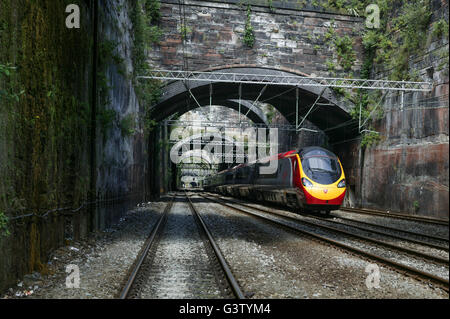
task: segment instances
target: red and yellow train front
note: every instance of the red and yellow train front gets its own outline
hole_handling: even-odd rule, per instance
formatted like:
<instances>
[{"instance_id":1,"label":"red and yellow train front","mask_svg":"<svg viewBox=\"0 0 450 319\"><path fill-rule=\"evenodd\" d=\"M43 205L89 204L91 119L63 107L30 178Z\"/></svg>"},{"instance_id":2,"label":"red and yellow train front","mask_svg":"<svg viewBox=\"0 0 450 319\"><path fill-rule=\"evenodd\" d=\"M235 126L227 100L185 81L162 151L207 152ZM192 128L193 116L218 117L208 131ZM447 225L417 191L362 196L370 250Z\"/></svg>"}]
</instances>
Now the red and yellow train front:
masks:
<instances>
[{"instance_id":1,"label":"red and yellow train front","mask_svg":"<svg viewBox=\"0 0 450 319\"><path fill-rule=\"evenodd\" d=\"M324 149L318 148L314 148L297 154L298 166L298 176L295 184L299 187L304 196L302 206L307 209L331 211L339 209L344 199L346 191L346 185L344 172L341 164L338 158L332 153Z\"/></svg>"}]
</instances>

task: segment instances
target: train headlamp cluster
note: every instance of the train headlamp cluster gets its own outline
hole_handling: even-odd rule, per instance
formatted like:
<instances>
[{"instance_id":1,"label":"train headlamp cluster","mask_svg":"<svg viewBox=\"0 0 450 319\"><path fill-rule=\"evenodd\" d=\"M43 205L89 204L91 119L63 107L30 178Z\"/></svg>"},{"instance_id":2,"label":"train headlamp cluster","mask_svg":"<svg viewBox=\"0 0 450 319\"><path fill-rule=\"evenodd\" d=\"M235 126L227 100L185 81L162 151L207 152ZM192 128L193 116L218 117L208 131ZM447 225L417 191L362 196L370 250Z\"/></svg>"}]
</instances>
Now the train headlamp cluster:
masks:
<instances>
[{"instance_id":1,"label":"train headlamp cluster","mask_svg":"<svg viewBox=\"0 0 450 319\"><path fill-rule=\"evenodd\" d=\"M313 187L313 185L308 179L304 178L302 178L302 183L304 187Z\"/></svg>"},{"instance_id":2,"label":"train headlamp cluster","mask_svg":"<svg viewBox=\"0 0 450 319\"><path fill-rule=\"evenodd\" d=\"M345 179L342 179L337 186L338 188L342 188L346 187L346 183Z\"/></svg>"}]
</instances>

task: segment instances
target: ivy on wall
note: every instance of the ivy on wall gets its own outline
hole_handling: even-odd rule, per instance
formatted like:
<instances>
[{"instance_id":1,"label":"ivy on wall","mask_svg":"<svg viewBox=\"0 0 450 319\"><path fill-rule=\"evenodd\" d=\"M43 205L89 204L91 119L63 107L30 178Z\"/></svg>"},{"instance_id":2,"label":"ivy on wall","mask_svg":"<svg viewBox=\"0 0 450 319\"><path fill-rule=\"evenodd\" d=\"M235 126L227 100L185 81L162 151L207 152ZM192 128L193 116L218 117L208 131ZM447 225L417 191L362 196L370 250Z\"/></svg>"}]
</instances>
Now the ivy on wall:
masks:
<instances>
[{"instance_id":1,"label":"ivy on wall","mask_svg":"<svg viewBox=\"0 0 450 319\"><path fill-rule=\"evenodd\" d=\"M386 72L389 80L404 81L416 81L421 80L417 70L412 69L410 63L411 57L420 55L433 38L448 38L448 23L444 18L436 21L430 26L432 11L430 0L414 0L401 3L385 0L356 1L350 0L316 0L315 5L331 11L353 15L364 16L366 6L374 3L379 6L381 15L380 29L365 29L361 35L364 52L360 78L371 78L374 70ZM326 62L329 71L334 74L338 66L349 72L348 77L352 76L350 69L353 58L351 39L336 36L335 32L331 27L324 38L334 47L337 55L337 64L330 60ZM370 93L366 90L358 90L350 91L336 88L335 92L353 101L356 106L351 113L354 118L359 118L359 109L361 105L363 119L369 115L379 102L380 97L379 93ZM376 143L381 139L377 133L367 133L363 135L362 146L369 146ZM439 69L448 68L448 54L444 53ZM383 117L382 107L372 119L379 119ZM369 121L367 128L371 130L373 121Z\"/></svg>"},{"instance_id":2,"label":"ivy on wall","mask_svg":"<svg viewBox=\"0 0 450 319\"><path fill-rule=\"evenodd\" d=\"M251 7L249 4L247 7L246 16L246 20L244 32L243 41L246 46L250 48L254 47L255 38L253 28L251 22Z\"/></svg>"},{"instance_id":3,"label":"ivy on wall","mask_svg":"<svg viewBox=\"0 0 450 319\"><path fill-rule=\"evenodd\" d=\"M163 33L159 25L161 16L160 9L160 4L159 0L138 0L133 3L132 7L131 18L133 25L134 40L133 57L133 79L136 79L136 76L145 75L151 69L147 62L148 50L150 50L152 45L158 44ZM146 135L155 127L156 123L152 118L150 107L156 103L159 99L161 94L160 87L160 82L156 80L150 80L140 81L134 80L134 85L136 93L142 105L146 106L146 113L144 121L144 131Z\"/></svg>"},{"instance_id":4,"label":"ivy on wall","mask_svg":"<svg viewBox=\"0 0 450 319\"><path fill-rule=\"evenodd\" d=\"M338 65L344 72L348 73L348 77L353 77L351 70L353 65L356 60L356 53L354 49L354 40L347 35L343 36L339 36L333 27L329 27L325 34L324 38L329 48L333 50L336 54L337 58L337 65L334 64L332 60L327 60L326 63L329 71L334 75Z\"/></svg>"},{"instance_id":5,"label":"ivy on wall","mask_svg":"<svg viewBox=\"0 0 450 319\"><path fill-rule=\"evenodd\" d=\"M73 0L54 1L50 0L18 1L0 1L0 217L0 234L8 234L8 221L10 217L23 211L39 214L53 208L72 205L76 207L87 200L90 182L89 152L90 148L89 139L91 107L90 107L92 48L92 31L87 19L82 19L82 32L65 28L65 7L73 2L79 4L83 12L88 12L84 2ZM27 271L37 270L42 271L45 267L40 260L42 241L35 221L32 222L28 244L29 262Z\"/></svg>"},{"instance_id":6,"label":"ivy on wall","mask_svg":"<svg viewBox=\"0 0 450 319\"><path fill-rule=\"evenodd\" d=\"M0 55L1 73L0 88L1 94L0 123L3 131L9 133L2 136L1 153L5 154L1 162L0 177L1 191L3 199L0 203L4 211L14 211L27 208L37 211L58 207L60 203L71 203L75 205L87 198L89 164L85 157L88 151L89 113L89 84L85 80L88 76L91 57L89 32L72 32L65 28L65 7L74 1L59 1L41 0L31 1L0 1Z\"/></svg>"}]
</instances>

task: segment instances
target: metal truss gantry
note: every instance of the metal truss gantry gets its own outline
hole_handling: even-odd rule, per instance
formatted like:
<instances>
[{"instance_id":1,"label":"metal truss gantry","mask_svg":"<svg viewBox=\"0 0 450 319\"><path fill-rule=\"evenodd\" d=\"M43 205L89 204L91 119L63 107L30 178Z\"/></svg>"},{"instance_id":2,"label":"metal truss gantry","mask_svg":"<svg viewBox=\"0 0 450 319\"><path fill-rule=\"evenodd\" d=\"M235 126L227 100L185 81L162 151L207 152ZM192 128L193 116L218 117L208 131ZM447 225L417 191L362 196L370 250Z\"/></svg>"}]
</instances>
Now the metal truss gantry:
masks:
<instances>
[{"instance_id":1,"label":"metal truss gantry","mask_svg":"<svg viewBox=\"0 0 450 319\"><path fill-rule=\"evenodd\" d=\"M262 75L256 74L210 72L182 71L159 70L149 71L149 76L138 76L137 79L152 79L180 81L198 81L214 83L216 82L229 83L258 84L270 85L295 86L330 87L354 89L357 88L361 89L384 90L409 91L416 91L427 92L432 89L432 83L428 82L396 81L383 80L361 79L334 78L328 77L308 77L296 75L289 76L273 74L266 74Z\"/></svg>"},{"instance_id":2,"label":"metal truss gantry","mask_svg":"<svg viewBox=\"0 0 450 319\"><path fill-rule=\"evenodd\" d=\"M187 71L165 70L154 70L148 72L148 76L138 76L137 79L154 79L168 81L182 81L191 96L200 108L201 106L190 89L188 83L191 81L197 81L209 83L210 87L210 101L212 101L212 83L232 83L239 84L239 123L240 121L241 107L242 84L257 84L264 85L256 100L253 102L252 106L256 104L268 85L291 86L296 90L296 121L294 129L296 132L303 130L302 125L308 116L316 106L320 106L319 100L327 87L332 88L357 89L395 91L400 92L401 96L400 100L401 102L400 109L403 110L404 92L428 92L432 90L433 84L429 82L397 81L368 79L333 78L331 77L310 77L297 75L261 74L251 73L253 74L224 72L207 72ZM300 116L299 111L299 87L316 87L323 88L317 98L304 117ZM363 129L365 124L376 108L380 106L381 101L365 120L361 118L361 109L360 107L359 128L360 133L367 131ZM283 129L292 130L293 125L283 127Z\"/></svg>"}]
</instances>

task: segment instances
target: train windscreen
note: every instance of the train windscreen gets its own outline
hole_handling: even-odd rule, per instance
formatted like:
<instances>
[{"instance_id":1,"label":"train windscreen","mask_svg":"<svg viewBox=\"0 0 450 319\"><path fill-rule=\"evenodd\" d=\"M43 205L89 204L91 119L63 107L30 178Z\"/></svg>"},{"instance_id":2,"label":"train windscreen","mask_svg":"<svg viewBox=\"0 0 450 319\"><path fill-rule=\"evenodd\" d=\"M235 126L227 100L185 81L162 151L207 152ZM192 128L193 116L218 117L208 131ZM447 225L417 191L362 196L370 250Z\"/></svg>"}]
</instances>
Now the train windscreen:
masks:
<instances>
[{"instance_id":1,"label":"train windscreen","mask_svg":"<svg viewBox=\"0 0 450 319\"><path fill-rule=\"evenodd\" d=\"M302 156L301 160L303 169L305 173L309 178L318 183L328 185L336 182L340 177L342 172L338 161L335 155L329 152L322 150L312 150Z\"/></svg>"}]
</instances>

